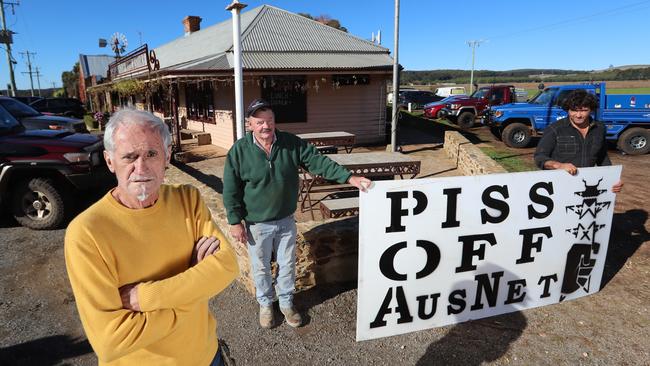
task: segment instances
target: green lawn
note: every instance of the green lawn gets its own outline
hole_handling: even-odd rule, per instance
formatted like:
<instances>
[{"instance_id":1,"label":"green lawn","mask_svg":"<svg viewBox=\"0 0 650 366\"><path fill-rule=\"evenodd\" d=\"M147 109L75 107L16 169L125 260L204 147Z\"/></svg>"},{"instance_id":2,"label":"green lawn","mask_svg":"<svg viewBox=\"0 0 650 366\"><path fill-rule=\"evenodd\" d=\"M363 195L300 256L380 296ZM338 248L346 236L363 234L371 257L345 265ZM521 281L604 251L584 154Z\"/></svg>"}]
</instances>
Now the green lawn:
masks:
<instances>
[{"instance_id":1,"label":"green lawn","mask_svg":"<svg viewBox=\"0 0 650 366\"><path fill-rule=\"evenodd\" d=\"M533 171L537 169L532 160L529 156L521 156L497 147L481 147L480 150L499 164L505 168L508 172L512 172Z\"/></svg>"},{"instance_id":2,"label":"green lawn","mask_svg":"<svg viewBox=\"0 0 650 366\"><path fill-rule=\"evenodd\" d=\"M607 94L650 94L650 87L646 87L648 88L607 88L606 90Z\"/></svg>"}]
</instances>

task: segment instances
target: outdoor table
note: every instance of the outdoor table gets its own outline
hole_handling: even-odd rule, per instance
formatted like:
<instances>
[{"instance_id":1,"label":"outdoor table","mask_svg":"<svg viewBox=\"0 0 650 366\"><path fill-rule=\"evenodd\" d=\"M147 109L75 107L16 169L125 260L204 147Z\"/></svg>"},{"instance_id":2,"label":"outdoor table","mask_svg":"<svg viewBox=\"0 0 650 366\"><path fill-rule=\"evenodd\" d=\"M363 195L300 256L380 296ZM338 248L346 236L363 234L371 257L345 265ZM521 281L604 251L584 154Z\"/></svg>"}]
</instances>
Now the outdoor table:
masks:
<instances>
[{"instance_id":1,"label":"outdoor table","mask_svg":"<svg viewBox=\"0 0 650 366\"><path fill-rule=\"evenodd\" d=\"M339 146L343 147L347 153L351 153L355 142L355 135L344 131L335 131L333 132L324 132L312 133L298 134L297 136L304 140L313 144L317 147L334 146L338 147Z\"/></svg>"},{"instance_id":2,"label":"outdoor table","mask_svg":"<svg viewBox=\"0 0 650 366\"><path fill-rule=\"evenodd\" d=\"M328 154L326 156L347 169L354 175L358 175L370 178L375 178L398 175L402 179L413 179L420 171L421 161L410 156L395 152L366 152L364 153L342 154ZM332 183L319 176L304 172L301 175L300 193L299 198L301 211L304 212L310 209L313 220L314 218L313 211L314 207L320 200L312 201L311 194L317 192L338 192L357 188L351 186L343 187L339 186L335 188L336 183ZM323 188L315 189L316 186L324 186Z\"/></svg>"}]
</instances>

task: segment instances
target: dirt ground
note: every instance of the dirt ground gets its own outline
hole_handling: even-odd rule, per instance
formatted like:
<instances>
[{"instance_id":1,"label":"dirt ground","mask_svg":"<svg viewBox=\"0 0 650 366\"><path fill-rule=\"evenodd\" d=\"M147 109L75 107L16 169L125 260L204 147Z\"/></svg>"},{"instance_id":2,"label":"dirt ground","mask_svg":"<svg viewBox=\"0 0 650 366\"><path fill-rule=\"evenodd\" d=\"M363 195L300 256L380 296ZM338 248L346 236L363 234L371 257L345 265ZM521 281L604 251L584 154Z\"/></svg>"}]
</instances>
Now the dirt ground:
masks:
<instances>
[{"instance_id":1,"label":"dirt ground","mask_svg":"<svg viewBox=\"0 0 650 366\"><path fill-rule=\"evenodd\" d=\"M219 320L219 335L229 344L232 355L240 365L446 365L650 365L650 222L648 215L650 156L624 156L611 149L610 156L614 164L623 164L624 192L618 195L603 282L599 293L573 301L450 326L364 342L355 343L356 283L350 283L316 288L296 295L296 304L307 320L304 328L292 329L285 324L263 331L257 324L257 307L254 299L237 283L212 300L212 309ZM23 228L3 216L0 226L0 365L93 365L97 362L80 325L65 270L63 255L64 230L34 231ZM469 137L475 142L503 147L485 128L475 128ZM525 159L532 159L533 148L511 151ZM427 141L417 141L425 146Z\"/></svg>"}]
</instances>

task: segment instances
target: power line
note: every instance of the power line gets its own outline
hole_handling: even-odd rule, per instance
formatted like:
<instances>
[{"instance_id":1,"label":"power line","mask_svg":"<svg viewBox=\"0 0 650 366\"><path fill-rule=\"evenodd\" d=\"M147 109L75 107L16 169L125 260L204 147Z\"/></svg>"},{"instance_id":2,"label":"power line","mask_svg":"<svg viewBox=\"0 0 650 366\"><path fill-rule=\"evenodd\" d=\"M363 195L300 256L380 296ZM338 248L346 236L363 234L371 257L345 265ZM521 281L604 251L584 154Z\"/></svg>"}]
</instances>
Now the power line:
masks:
<instances>
[{"instance_id":1,"label":"power line","mask_svg":"<svg viewBox=\"0 0 650 366\"><path fill-rule=\"evenodd\" d=\"M34 71L32 71L32 65L30 55L34 56L37 54L34 52L27 51L23 52L19 52L24 57L26 54L28 70L27 72L21 72L24 74L29 74L30 80L30 82L31 96L35 96L34 92L33 77Z\"/></svg>"},{"instance_id":2,"label":"power line","mask_svg":"<svg viewBox=\"0 0 650 366\"><path fill-rule=\"evenodd\" d=\"M470 85L470 94L474 92L474 87L473 76L474 72L475 56L475 48L481 44L482 43L487 42L487 40L473 40L465 42L472 48L472 64L471 68Z\"/></svg>"},{"instance_id":3,"label":"power line","mask_svg":"<svg viewBox=\"0 0 650 366\"><path fill-rule=\"evenodd\" d=\"M588 15L572 18L567 19L553 23L548 24L523 30L518 32L510 32L492 37L487 38L490 40L518 36L522 34L552 28L569 23L574 23L579 21L583 21L587 20L604 15L611 16L616 12L622 12L622 11L642 5L650 3L650 0L642 1L599 12Z\"/></svg>"},{"instance_id":4,"label":"power line","mask_svg":"<svg viewBox=\"0 0 650 366\"><path fill-rule=\"evenodd\" d=\"M2 0L0 0L0 15L2 26L2 32L4 36L8 36L8 39L6 41L6 48L7 60L9 72L11 88L10 94L13 96L16 96L16 85L13 67L13 65L15 62L11 54L11 39L12 32L6 28L5 14L5 2ZM15 14L14 10L14 6L18 6L18 3L8 2L6 4L12 7L12 14Z\"/></svg>"},{"instance_id":5,"label":"power line","mask_svg":"<svg viewBox=\"0 0 650 366\"><path fill-rule=\"evenodd\" d=\"M42 74L40 72L40 68L38 67L36 67L36 74L35 72L37 79L38 91L38 95L40 98L41 94L41 89L40 80L40 76L42 76Z\"/></svg>"}]
</instances>

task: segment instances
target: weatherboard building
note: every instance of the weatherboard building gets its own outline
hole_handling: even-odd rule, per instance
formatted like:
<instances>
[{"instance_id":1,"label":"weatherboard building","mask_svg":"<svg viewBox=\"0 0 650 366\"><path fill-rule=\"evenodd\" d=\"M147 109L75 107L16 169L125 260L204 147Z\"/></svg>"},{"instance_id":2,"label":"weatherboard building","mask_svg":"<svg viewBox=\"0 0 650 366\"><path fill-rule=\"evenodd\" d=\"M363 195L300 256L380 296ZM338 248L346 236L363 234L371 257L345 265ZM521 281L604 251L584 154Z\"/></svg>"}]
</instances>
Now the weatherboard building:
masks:
<instances>
[{"instance_id":1,"label":"weatherboard building","mask_svg":"<svg viewBox=\"0 0 650 366\"><path fill-rule=\"evenodd\" d=\"M294 13L267 5L263 5L241 13L241 32L244 106L256 98L264 98L273 104L278 128L295 133L345 131L355 134L357 143L376 143L385 141L386 101L386 85L392 76L392 60L388 49ZM236 139L234 75L234 51L231 19L200 30L201 17L189 16L183 19L185 35L159 47L149 50L146 45L121 58L109 66L110 82L94 87L92 91L105 97L110 108L127 105L150 110L170 123L173 131L188 129L208 133L212 144L228 149Z\"/></svg>"}]
</instances>

